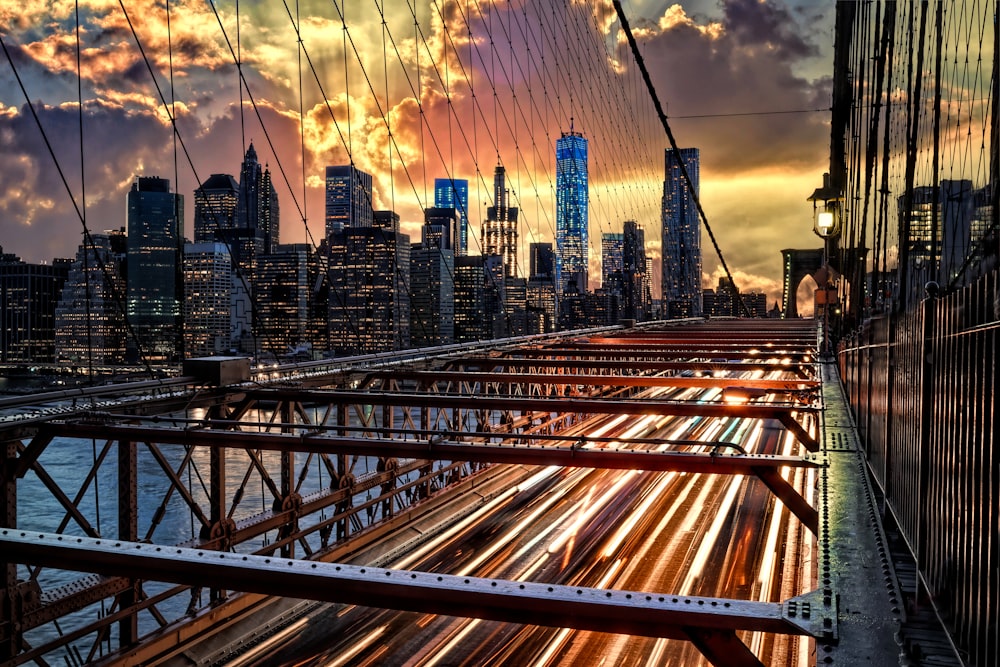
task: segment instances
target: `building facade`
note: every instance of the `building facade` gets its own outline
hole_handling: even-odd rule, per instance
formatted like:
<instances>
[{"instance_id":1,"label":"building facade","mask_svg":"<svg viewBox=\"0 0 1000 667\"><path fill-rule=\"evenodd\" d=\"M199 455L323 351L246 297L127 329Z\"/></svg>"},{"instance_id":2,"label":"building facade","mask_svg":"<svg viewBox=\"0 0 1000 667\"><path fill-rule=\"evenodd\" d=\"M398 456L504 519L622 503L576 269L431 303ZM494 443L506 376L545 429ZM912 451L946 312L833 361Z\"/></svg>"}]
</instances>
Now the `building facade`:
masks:
<instances>
[{"instance_id":1,"label":"building facade","mask_svg":"<svg viewBox=\"0 0 1000 667\"><path fill-rule=\"evenodd\" d=\"M506 185L505 168L499 165L495 168L493 197L494 205L487 208L487 218L484 224L483 237L484 241L483 256L500 256L505 277L515 277L517 273L518 225L517 227L518 207L509 207L509 191Z\"/></svg>"},{"instance_id":2,"label":"building facade","mask_svg":"<svg viewBox=\"0 0 1000 667\"><path fill-rule=\"evenodd\" d=\"M234 272L228 247L222 242L187 243L184 248L184 315L183 319L185 355L189 358L227 354L232 347L232 300L234 288Z\"/></svg>"},{"instance_id":3,"label":"building facade","mask_svg":"<svg viewBox=\"0 0 1000 667\"><path fill-rule=\"evenodd\" d=\"M391 211L378 211L372 218L380 223L375 226L345 229L335 234L329 244L327 273L329 288L328 306L329 349L339 356L399 350L410 347L411 246L409 236L399 232L399 216Z\"/></svg>"},{"instance_id":4,"label":"building facade","mask_svg":"<svg viewBox=\"0 0 1000 667\"><path fill-rule=\"evenodd\" d=\"M572 126L570 132L564 132L556 142L556 266L555 273L557 289L560 293L566 291L567 282L576 281L578 290L586 291L588 284L588 142L581 133L573 131Z\"/></svg>"},{"instance_id":5,"label":"building facade","mask_svg":"<svg viewBox=\"0 0 1000 667\"><path fill-rule=\"evenodd\" d=\"M469 240L468 236L469 218L468 181L464 179L436 178L435 187L434 208L452 208L456 210L459 218L454 250L456 257L467 255L469 251Z\"/></svg>"},{"instance_id":6,"label":"building facade","mask_svg":"<svg viewBox=\"0 0 1000 667\"><path fill-rule=\"evenodd\" d=\"M696 198L699 192L699 151L696 147L676 150L670 149L665 150L665 176L662 203L662 301L665 319L702 316L702 290L701 281L702 267L700 219L696 204ZM690 178L693 192L683 177L682 164Z\"/></svg>"},{"instance_id":7,"label":"building facade","mask_svg":"<svg viewBox=\"0 0 1000 667\"><path fill-rule=\"evenodd\" d=\"M213 174L194 191L194 211L193 226L195 243L212 243L222 241L220 231L234 228L236 225L237 209L240 187L236 180L229 174Z\"/></svg>"},{"instance_id":8,"label":"building facade","mask_svg":"<svg viewBox=\"0 0 1000 667\"><path fill-rule=\"evenodd\" d=\"M449 235L446 225L454 221L444 216L430 217L432 221L423 224L421 242L412 248L410 264L410 283L411 297L410 326L411 346L416 347L429 347L455 343L454 323L455 317L454 255L451 249L446 247Z\"/></svg>"},{"instance_id":9,"label":"building facade","mask_svg":"<svg viewBox=\"0 0 1000 667\"><path fill-rule=\"evenodd\" d=\"M373 223L373 183L371 175L358 169L352 165L326 166L325 179L325 232L328 239L347 228L371 227Z\"/></svg>"},{"instance_id":10,"label":"building facade","mask_svg":"<svg viewBox=\"0 0 1000 667\"><path fill-rule=\"evenodd\" d=\"M70 268L70 260L58 260L50 264L31 264L24 262L16 255L4 253L0 246L0 362L55 362L55 310Z\"/></svg>"},{"instance_id":11,"label":"building facade","mask_svg":"<svg viewBox=\"0 0 1000 667\"><path fill-rule=\"evenodd\" d=\"M623 231L622 258L622 283L621 318L639 321L646 321L652 319L651 281L649 274L650 261L645 252L645 233L636 221L629 220L624 222Z\"/></svg>"},{"instance_id":12,"label":"building facade","mask_svg":"<svg viewBox=\"0 0 1000 667\"><path fill-rule=\"evenodd\" d=\"M156 177L140 177L135 179L127 196L127 314L138 340L128 342L138 357L154 362L164 362L176 360L182 349L181 311L183 297L182 259L183 255L183 196L171 192L169 180Z\"/></svg>"},{"instance_id":13,"label":"building facade","mask_svg":"<svg viewBox=\"0 0 1000 667\"><path fill-rule=\"evenodd\" d=\"M321 266L319 255L310 243L279 245L274 251L259 258L256 303L259 317L258 334L260 349L280 360L288 358L309 359L327 347L327 319L328 305L319 287Z\"/></svg>"},{"instance_id":14,"label":"building facade","mask_svg":"<svg viewBox=\"0 0 1000 667\"><path fill-rule=\"evenodd\" d=\"M80 246L70 266L55 313L55 354L57 360L78 364L115 365L125 362L127 332L125 314L126 283L123 269L127 250L124 231L90 234L90 242Z\"/></svg>"}]
</instances>

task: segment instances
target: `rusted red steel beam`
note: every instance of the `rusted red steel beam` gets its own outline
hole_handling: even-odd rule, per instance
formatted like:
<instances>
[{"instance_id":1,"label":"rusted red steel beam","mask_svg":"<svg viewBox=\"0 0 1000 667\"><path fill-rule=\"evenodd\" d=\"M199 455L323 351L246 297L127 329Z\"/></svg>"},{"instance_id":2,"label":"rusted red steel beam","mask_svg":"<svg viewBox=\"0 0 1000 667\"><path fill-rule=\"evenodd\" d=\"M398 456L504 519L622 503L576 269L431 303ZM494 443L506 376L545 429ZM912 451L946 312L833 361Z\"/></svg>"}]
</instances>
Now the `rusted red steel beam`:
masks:
<instances>
[{"instance_id":1,"label":"rusted red steel beam","mask_svg":"<svg viewBox=\"0 0 1000 667\"><path fill-rule=\"evenodd\" d=\"M493 444L433 439L370 438L332 435L325 433L292 434L271 432L165 428L160 426L114 425L65 423L45 426L56 436L85 438L100 437L107 439L177 445L260 449L269 451L364 455L368 456L533 465L549 465L626 470L672 471L713 474L754 474L756 469L780 469L784 467L816 468L817 463L798 457L767 455L742 455L640 450L628 448L583 448L561 445Z\"/></svg>"},{"instance_id":2,"label":"rusted red steel beam","mask_svg":"<svg viewBox=\"0 0 1000 667\"><path fill-rule=\"evenodd\" d=\"M601 370L626 370L656 372L669 371L730 371L735 372L761 370L766 372L777 371L786 371L802 375L811 374L815 366L810 363L746 362L666 361L612 359L522 359L506 357L493 357L471 356L448 361L442 368L447 369L458 367L507 368L517 369L526 368L579 368Z\"/></svg>"},{"instance_id":3,"label":"rusted red steel beam","mask_svg":"<svg viewBox=\"0 0 1000 667\"><path fill-rule=\"evenodd\" d=\"M614 358L643 358L667 360L691 360L697 358L707 359L748 360L763 362L773 358L788 359L789 363L810 363L814 361L815 355L811 352L799 352L781 353L770 351L764 354L732 349L708 349L701 347L695 350L682 349L676 346L662 347L651 346L647 347L638 346L631 348L627 346L617 347L575 347L561 346L559 347L521 348L507 352L510 356L531 357L591 357Z\"/></svg>"},{"instance_id":4,"label":"rusted red steel beam","mask_svg":"<svg viewBox=\"0 0 1000 667\"><path fill-rule=\"evenodd\" d=\"M313 432L305 434L204 429L185 429L122 424L54 423L44 426L48 435L165 444L266 450L271 451L353 455L504 464L547 465L623 470L671 471L704 474L756 475L815 534L818 529L818 514L781 475L781 468L792 467L816 468L818 464L802 458L770 455L739 455L668 451L653 451L629 448L588 448L560 445L489 444L430 438L426 439L369 438L331 435L325 432Z\"/></svg>"},{"instance_id":5,"label":"rusted red steel beam","mask_svg":"<svg viewBox=\"0 0 1000 667\"><path fill-rule=\"evenodd\" d=\"M10 561L74 570L296 598L544 626L690 640L688 629L705 632L742 630L808 636L817 634L816 620L794 617L786 608L787 604L590 588L451 575L250 555L6 529L0 529L0 548Z\"/></svg>"},{"instance_id":6,"label":"rusted red steel beam","mask_svg":"<svg viewBox=\"0 0 1000 667\"><path fill-rule=\"evenodd\" d=\"M809 414L817 411L816 407L786 403L742 403L679 401L656 399L630 399L567 397L468 396L431 393L367 392L343 390L306 390L290 388L249 389L245 392L249 398L261 401L295 401L300 403L336 405L371 405L445 409L512 410L559 413L693 416L762 419L778 419L810 452L818 451L819 443L797 419L797 415Z\"/></svg>"},{"instance_id":7,"label":"rusted red steel beam","mask_svg":"<svg viewBox=\"0 0 1000 667\"><path fill-rule=\"evenodd\" d=\"M814 349L785 347L763 348L755 346L727 345L709 346L674 343L665 345L649 344L583 344L562 343L557 345L521 349L516 352L530 352L543 351L551 353L565 353L562 351L583 351L607 353L616 353L624 355L635 354L647 355L661 353L673 355L684 353L688 359L721 357L727 355L740 358L765 360L778 358L815 359Z\"/></svg>"},{"instance_id":8,"label":"rusted red steel beam","mask_svg":"<svg viewBox=\"0 0 1000 667\"><path fill-rule=\"evenodd\" d=\"M369 372L366 378L406 380L417 382L451 382L578 385L648 387L679 387L722 388L736 386L780 392L793 392L819 389L819 381L753 379L702 377L623 375L566 374L544 373L504 373L441 371L387 370Z\"/></svg>"}]
</instances>

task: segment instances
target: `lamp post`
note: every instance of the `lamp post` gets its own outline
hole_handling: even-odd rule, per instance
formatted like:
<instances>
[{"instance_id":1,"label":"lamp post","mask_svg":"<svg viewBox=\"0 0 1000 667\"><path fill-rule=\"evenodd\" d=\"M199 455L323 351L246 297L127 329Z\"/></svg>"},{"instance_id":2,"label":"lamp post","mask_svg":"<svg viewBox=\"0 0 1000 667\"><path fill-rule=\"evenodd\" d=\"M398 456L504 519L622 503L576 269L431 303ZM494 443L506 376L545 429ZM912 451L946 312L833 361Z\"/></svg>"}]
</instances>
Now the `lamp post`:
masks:
<instances>
[{"instance_id":1,"label":"lamp post","mask_svg":"<svg viewBox=\"0 0 1000 667\"><path fill-rule=\"evenodd\" d=\"M829 173L823 173L823 187L817 188L807 200L813 202L814 232L824 241L823 250L822 284L816 292L816 306L823 305L823 336L821 353L824 357L830 353L830 336L829 307L837 301L836 289L831 280L831 269L829 264L831 244L840 232L844 198L840 190L832 186Z\"/></svg>"}]
</instances>

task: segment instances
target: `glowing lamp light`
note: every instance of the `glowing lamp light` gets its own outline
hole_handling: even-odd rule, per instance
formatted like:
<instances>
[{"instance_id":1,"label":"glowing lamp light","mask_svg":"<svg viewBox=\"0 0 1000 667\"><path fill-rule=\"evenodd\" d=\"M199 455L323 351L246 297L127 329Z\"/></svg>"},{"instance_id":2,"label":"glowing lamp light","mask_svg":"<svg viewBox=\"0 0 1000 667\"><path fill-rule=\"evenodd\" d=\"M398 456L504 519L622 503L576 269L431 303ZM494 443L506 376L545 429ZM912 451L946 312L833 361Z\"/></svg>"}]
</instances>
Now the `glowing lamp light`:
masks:
<instances>
[{"instance_id":1,"label":"glowing lamp light","mask_svg":"<svg viewBox=\"0 0 1000 667\"><path fill-rule=\"evenodd\" d=\"M822 238L826 239L836 236L840 230L840 225L843 197L839 190L832 186L829 174L825 172L823 186L815 190L808 200L813 202L814 214L814 232Z\"/></svg>"},{"instance_id":2,"label":"glowing lamp light","mask_svg":"<svg viewBox=\"0 0 1000 667\"><path fill-rule=\"evenodd\" d=\"M818 211L816 219L816 225L819 235L825 237L830 236L835 226L835 217L833 212L829 211Z\"/></svg>"}]
</instances>

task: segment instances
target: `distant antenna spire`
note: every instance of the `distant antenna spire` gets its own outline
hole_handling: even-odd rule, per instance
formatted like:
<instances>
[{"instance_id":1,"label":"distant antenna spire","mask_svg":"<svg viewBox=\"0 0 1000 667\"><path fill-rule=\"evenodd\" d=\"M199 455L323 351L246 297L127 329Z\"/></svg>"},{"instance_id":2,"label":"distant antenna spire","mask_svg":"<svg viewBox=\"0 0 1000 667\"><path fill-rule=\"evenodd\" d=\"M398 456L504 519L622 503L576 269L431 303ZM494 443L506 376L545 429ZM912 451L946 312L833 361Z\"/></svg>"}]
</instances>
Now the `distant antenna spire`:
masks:
<instances>
[{"instance_id":1,"label":"distant antenna spire","mask_svg":"<svg viewBox=\"0 0 1000 667\"><path fill-rule=\"evenodd\" d=\"M570 127L571 134L574 130L574 118L575 117L571 116L571 129Z\"/></svg>"}]
</instances>

